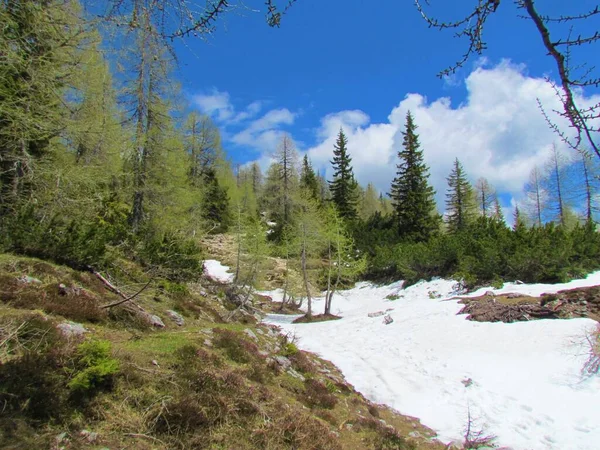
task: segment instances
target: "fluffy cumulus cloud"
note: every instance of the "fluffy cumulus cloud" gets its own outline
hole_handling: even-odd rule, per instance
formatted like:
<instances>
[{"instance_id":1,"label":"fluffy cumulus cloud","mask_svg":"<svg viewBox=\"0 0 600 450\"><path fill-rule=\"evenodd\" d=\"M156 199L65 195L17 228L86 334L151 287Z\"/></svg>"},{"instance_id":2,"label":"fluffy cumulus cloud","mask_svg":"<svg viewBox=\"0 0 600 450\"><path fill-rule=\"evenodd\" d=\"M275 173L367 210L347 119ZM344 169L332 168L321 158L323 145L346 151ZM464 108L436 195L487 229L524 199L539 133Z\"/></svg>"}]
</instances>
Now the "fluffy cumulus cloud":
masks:
<instances>
[{"instance_id":1,"label":"fluffy cumulus cloud","mask_svg":"<svg viewBox=\"0 0 600 450\"><path fill-rule=\"evenodd\" d=\"M467 94L464 103L453 107L449 98L441 98L431 101L417 93L408 94L390 113L386 123L371 123L368 115L361 111L344 111L328 115L322 119L317 135L317 144L307 150L315 165L328 168L336 136L342 126L347 136L355 173L362 185L372 181L382 192L387 192L395 173L396 155L401 146L406 114L410 110L415 118L425 159L430 168L431 181L437 192L437 201L443 208L446 180L455 158L459 158L471 180L485 176L499 191L515 198L519 198L533 166L543 164L553 143L558 143L557 137L549 128L538 106L538 98L548 112L561 107L552 87L544 79L528 77L523 67L505 61L494 67L478 67L465 79ZM581 99L583 105L597 102L598 98ZM566 124L556 121L567 131Z\"/></svg>"},{"instance_id":2,"label":"fluffy cumulus cloud","mask_svg":"<svg viewBox=\"0 0 600 450\"><path fill-rule=\"evenodd\" d=\"M285 127L293 124L298 114L286 108L271 109L262 114L264 103L260 101L254 101L240 110L236 109L228 92L213 89L210 93L193 95L192 100L193 105L203 113L212 117L221 127L223 133L228 141L241 146L250 147L262 153L268 153L273 152L284 131Z\"/></svg>"},{"instance_id":3,"label":"fluffy cumulus cloud","mask_svg":"<svg viewBox=\"0 0 600 450\"><path fill-rule=\"evenodd\" d=\"M282 126L294 124L296 114L285 108L280 109L274 109L269 111L261 117L251 122L241 131L232 136L231 141L239 145L251 146L264 152L270 152L274 150L281 135L283 133Z\"/></svg>"}]
</instances>

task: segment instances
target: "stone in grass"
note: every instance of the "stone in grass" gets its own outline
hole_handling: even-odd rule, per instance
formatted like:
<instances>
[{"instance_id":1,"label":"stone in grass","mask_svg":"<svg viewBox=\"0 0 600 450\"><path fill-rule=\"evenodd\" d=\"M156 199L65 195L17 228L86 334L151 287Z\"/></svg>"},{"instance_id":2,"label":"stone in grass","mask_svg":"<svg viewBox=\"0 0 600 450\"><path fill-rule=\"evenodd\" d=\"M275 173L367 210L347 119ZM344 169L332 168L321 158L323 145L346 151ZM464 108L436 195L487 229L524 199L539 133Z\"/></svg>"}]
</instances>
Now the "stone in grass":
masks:
<instances>
[{"instance_id":1,"label":"stone in grass","mask_svg":"<svg viewBox=\"0 0 600 450\"><path fill-rule=\"evenodd\" d=\"M244 331L245 334L254 340L256 340L258 339L256 335L253 331L248 328L247 327Z\"/></svg>"},{"instance_id":2,"label":"stone in grass","mask_svg":"<svg viewBox=\"0 0 600 450\"><path fill-rule=\"evenodd\" d=\"M287 357L281 356L278 355L273 357L276 362L285 370L289 369L291 367L292 363Z\"/></svg>"},{"instance_id":3,"label":"stone in grass","mask_svg":"<svg viewBox=\"0 0 600 450\"><path fill-rule=\"evenodd\" d=\"M146 312L140 312L141 317L149 324L152 326L159 328L163 328L166 326L165 325L161 318L156 315L150 314Z\"/></svg>"},{"instance_id":4,"label":"stone in grass","mask_svg":"<svg viewBox=\"0 0 600 450\"><path fill-rule=\"evenodd\" d=\"M97 432L93 432L84 429L80 432L80 436L84 439L89 443L94 443L98 438L98 434Z\"/></svg>"},{"instance_id":5,"label":"stone in grass","mask_svg":"<svg viewBox=\"0 0 600 450\"><path fill-rule=\"evenodd\" d=\"M179 326L183 326L185 323L184 317L180 314L175 311L171 310L167 310L166 313L169 317L171 319Z\"/></svg>"},{"instance_id":6,"label":"stone in grass","mask_svg":"<svg viewBox=\"0 0 600 450\"><path fill-rule=\"evenodd\" d=\"M24 275L20 277L19 276L18 280L23 283L28 284L40 284L43 282L42 281L38 279L27 275Z\"/></svg>"},{"instance_id":7,"label":"stone in grass","mask_svg":"<svg viewBox=\"0 0 600 450\"><path fill-rule=\"evenodd\" d=\"M384 317L383 323L387 325L392 323L393 321L393 319L389 314Z\"/></svg>"},{"instance_id":8,"label":"stone in grass","mask_svg":"<svg viewBox=\"0 0 600 450\"><path fill-rule=\"evenodd\" d=\"M57 328L61 334L65 337L69 338L76 337L80 337L89 331L85 327L78 323L67 321L57 325Z\"/></svg>"}]
</instances>

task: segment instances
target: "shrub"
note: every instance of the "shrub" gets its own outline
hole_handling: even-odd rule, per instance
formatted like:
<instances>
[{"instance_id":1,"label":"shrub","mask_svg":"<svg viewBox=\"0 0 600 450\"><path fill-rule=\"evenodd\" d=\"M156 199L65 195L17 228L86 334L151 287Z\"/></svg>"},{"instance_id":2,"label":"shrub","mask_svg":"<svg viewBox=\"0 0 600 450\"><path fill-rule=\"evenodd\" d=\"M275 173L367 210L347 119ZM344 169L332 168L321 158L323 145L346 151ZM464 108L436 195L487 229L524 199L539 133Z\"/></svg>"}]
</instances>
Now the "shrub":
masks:
<instances>
[{"instance_id":1,"label":"shrub","mask_svg":"<svg viewBox=\"0 0 600 450\"><path fill-rule=\"evenodd\" d=\"M586 336L587 348L588 354L588 358L584 364L581 372L585 375L594 375L600 373L600 324L598 324L593 331L589 332Z\"/></svg>"},{"instance_id":2,"label":"shrub","mask_svg":"<svg viewBox=\"0 0 600 450\"><path fill-rule=\"evenodd\" d=\"M248 363L255 360L265 359L262 355L260 355L258 346L244 338L241 334L230 330L219 328L214 328L213 331L215 335L214 344L217 347L223 349L228 357L232 360L239 363Z\"/></svg>"},{"instance_id":3,"label":"shrub","mask_svg":"<svg viewBox=\"0 0 600 450\"><path fill-rule=\"evenodd\" d=\"M319 407L327 409L333 409L337 403L337 398L330 391L326 385L315 379L307 379L305 382L305 391L302 397L303 402L312 408L315 407Z\"/></svg>"},{"instance_id":4,"label":"shrub","mask_svg":"<svg viewBox=\"0 0 600 450\"><path fill-rule=\"evenodd\" d=\"M73 372L73 376L67 385L75 395L79 397L91 397L100 391L111 387L115 376L119 369L119 362L111 357L111 346L108 341L96 340L90 340L82 343L77 347L75 369Z\"/></svg>"}]
</instances>

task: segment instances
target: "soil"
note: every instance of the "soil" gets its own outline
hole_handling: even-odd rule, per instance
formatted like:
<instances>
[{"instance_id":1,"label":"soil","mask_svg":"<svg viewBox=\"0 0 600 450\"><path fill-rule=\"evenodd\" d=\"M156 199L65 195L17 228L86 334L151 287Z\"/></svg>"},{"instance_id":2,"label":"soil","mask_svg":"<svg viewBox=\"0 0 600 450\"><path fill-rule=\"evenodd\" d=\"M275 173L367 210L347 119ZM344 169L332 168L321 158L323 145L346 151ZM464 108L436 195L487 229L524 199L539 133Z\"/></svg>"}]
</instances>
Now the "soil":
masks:
<instances>
[{"instance_id":1,"label":"soil","mask_svg":"<svg viewBox=\"0 0 600 450\"><path fill-rule=\"evenodd\" d=\"M510 323L520 321L526 321L538 319L566 319L580 317L586 317L600 322L600 286L559 291L555 294L544 294L540 297L531 297L518 294L504 294L500 296L494 296L491 292L479 297L471 298L462 298L460 302L466 305L457 314L468 314L467 320L483 322L501 322Z\"/></svg>"}]
</instances>

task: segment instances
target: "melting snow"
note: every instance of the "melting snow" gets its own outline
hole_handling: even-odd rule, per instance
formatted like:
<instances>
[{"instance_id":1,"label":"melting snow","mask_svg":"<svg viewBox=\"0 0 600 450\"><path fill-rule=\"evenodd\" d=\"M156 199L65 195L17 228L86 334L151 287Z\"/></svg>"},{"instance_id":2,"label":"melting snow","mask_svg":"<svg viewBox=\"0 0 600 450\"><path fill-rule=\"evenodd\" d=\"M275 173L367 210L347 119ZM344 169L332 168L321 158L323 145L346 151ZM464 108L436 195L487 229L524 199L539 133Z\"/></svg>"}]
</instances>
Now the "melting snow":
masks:
<instances>
[{"instance_id":1,"label":"melting snow","mask_svg":"<svg viewBox=\"0 0 600 450\"><path fill-rule=\"evenodd\" d=\"M229 272L229 267L222 265L219 261L215 260L204 260L204 271L206 275L214 280L225 283L233 281L234 275Z\"/></svg>"},{"instance_id":2,"label":"melting snow","mask_svg":"<svg viewBox=\"0 0 600 450\"><path fill-rule=\"evenodd\" d=\"M456 314L462 306L453 300L457 287L453 281L435 280L420 283L403 290L401 282L381 287L359 282L354 289L341 292L334 297L332 312L344 317L340 320L311 324L292 324L293 316L269 315L267 321L295 333L301 348L317 353L336 364L355 387L373 401L387 404L403 413L420 418L423 423L437 431L440 439L445 442L463 438L469 409L476 426L497 437L498 444L519 449L535 449L588 450L597 449L600 441L600 377L581 378L580 370L586 358L583 342L585 333L597 323L589 319L542 320L509 324L472 322ZM561 285L507 285L495 292L516 292L533 295L570 288L600 284L600 272L585 279ZM370 314L384 311L393 318L392 324L384 324L382 315ZM316 299L314 311L320 312L324 300ZM470 295L479 295L492 288L485 288Z\"/></svg>"}]
</instances>

